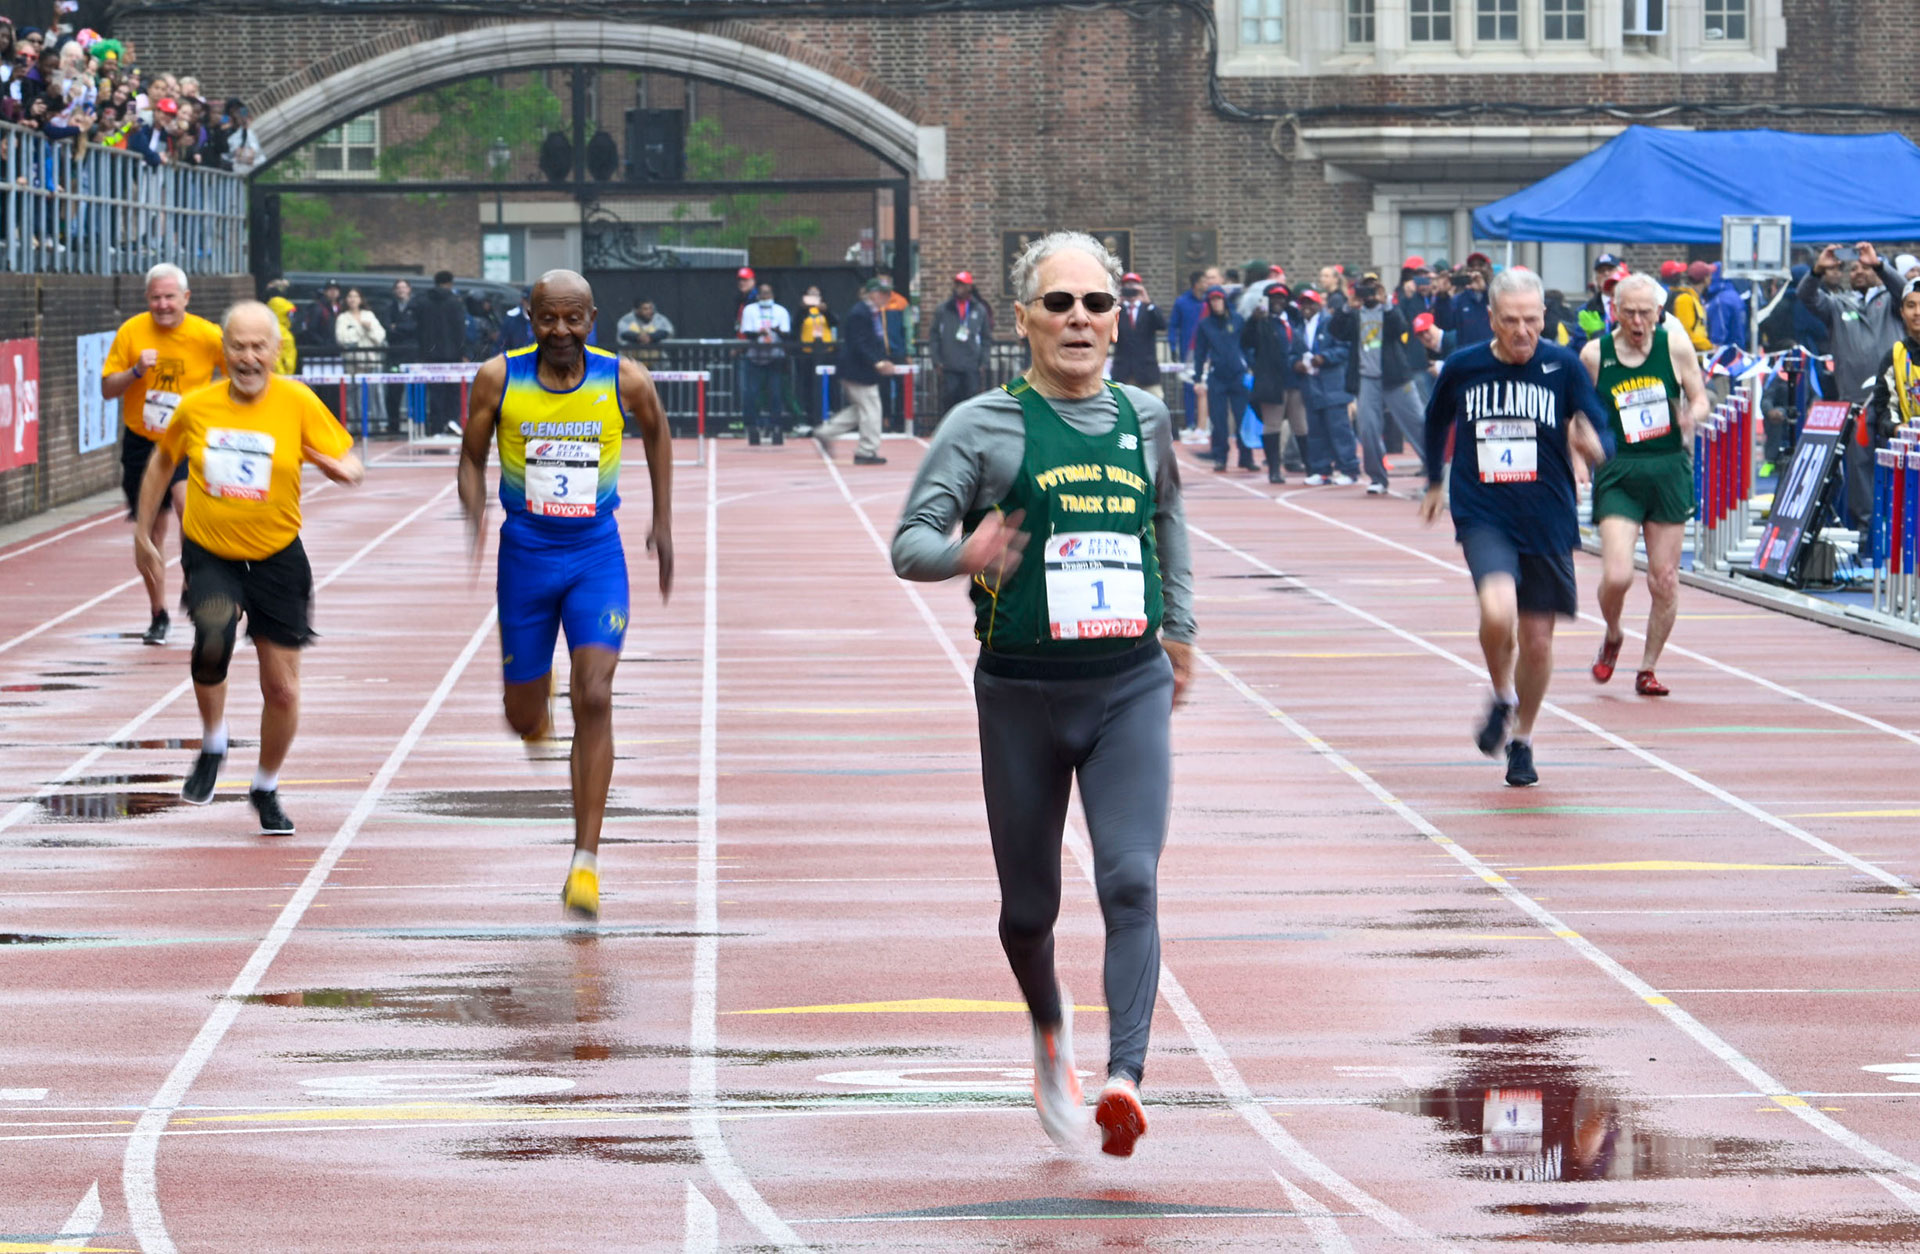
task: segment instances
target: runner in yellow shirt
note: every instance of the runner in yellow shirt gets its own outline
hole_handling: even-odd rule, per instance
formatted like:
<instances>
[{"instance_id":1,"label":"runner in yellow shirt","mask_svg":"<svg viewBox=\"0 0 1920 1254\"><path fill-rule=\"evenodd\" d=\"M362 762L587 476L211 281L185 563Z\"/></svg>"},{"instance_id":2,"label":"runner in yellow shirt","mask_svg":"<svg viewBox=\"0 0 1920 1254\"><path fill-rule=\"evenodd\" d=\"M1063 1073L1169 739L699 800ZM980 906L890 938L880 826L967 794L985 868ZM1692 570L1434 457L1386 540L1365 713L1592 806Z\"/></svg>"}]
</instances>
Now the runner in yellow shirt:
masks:
<instances>
[{"instance_id":1,"label":"runner in yellow shirt","mask_svg":"<svg viewBox=\"0 0 1920 1254\"><path fill-rule=\"evenodd\" d=\"M164 562L151 530L176 465L186 465L189 477L182 519L182 559L186 582L185 601L195 632L191 671L203 727L201 751L181 794L190 804L208 804L227 750L226 680L242 613L258 654L263 703L258 766L249 795L264 835L284 835L295 831L278 800L276 781L298 725L299 650L310 641L311 570L300 539L302 462L311 462L335 482L356 486L364 475L351 438L304 383L272 374L280 344L279 322L268 306L248 300L235 305L224 320L226 382L203 389L181 402L153 450L140 487L135 544L137 565L150 580L158 578Z\"/></svg>"},{"instance_id":2,"label":"runner in yellow shirt","mask_svg":"<svg viewBox=\"0 0 1920 1254\"><path fill-rule=\"evenodd\" d=\"M179 267L163 263L149 270L144 288L149 311L129 319L118 329L103 369L101 391L104 400L121 400L123 486L131 519L136 511L141 483L153 448L185 395L211 384L222 363L221 332L213 323L187 312L190 295L186 276ZM165 644L170 622L166 607L164 566L142 572L149 596L151 616L143 641L151 646ZM150 537L156 550L165 542L168 504L177 514L184 500L185 469L183 465L151 521Z\"/></svg>"}]
</instances>

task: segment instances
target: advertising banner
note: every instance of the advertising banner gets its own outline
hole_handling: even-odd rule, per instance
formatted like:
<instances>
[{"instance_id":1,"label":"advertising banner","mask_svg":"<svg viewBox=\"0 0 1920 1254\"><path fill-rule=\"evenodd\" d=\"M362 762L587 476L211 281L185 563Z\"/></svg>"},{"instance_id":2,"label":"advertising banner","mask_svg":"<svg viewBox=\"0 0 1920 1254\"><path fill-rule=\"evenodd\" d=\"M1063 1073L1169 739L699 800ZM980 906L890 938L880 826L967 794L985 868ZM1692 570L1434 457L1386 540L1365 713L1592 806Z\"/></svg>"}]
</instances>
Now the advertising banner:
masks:
<instances>
[{"instance_id":1,"label":"advertising banner","mask_svg":"<svg viewBox=\"0 0 1920 1254\"><path fill-rule=\"evenodd\" d=\"M0 472L35 463L38 459L39 429L39 377L38 342L32 339L0 341Z\"/></svg>"},{"instance_id":2,"label":"advertising banner","mask_svg":"<svg viewBox=\"0 0 1920 1254\"><path fill-rule=\"evenodd\" d=\"M1760 541L1751 560L1751 573L1765 579L1798 587L1797 559L1809 538L1818 531L1818 510L1827 496L1828 484L1840 462L1839 444L1851 410L1845 401L1815 401L1809 405L1806 420L1792 460L1782 477Z\"/></svg>"},{"instance_id":3,"label":"advertising banner","mask_svg":"<svg viewBox=\"0 0 1920 1254\"><path fill-rule=\"evenodd\" d=\"M120 427L120 401L107 401L101 396L99 382L115 333L108 331L78 336L76 340L78 409L78 451L83 454L118 442Z\"/></svg>"}]
</instances>

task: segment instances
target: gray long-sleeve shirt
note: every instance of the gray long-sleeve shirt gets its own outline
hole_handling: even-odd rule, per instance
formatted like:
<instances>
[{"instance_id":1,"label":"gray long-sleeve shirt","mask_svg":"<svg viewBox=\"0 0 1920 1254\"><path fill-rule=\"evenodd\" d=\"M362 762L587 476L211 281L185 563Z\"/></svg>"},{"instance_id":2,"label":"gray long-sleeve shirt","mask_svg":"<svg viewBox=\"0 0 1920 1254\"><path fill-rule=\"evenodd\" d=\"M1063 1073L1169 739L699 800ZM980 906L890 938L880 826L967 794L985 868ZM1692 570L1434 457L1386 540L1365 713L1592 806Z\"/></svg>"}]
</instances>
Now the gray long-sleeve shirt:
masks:
<instances>
[{"instance_id":1,"label":"gray long-sleeve shirt","mask_svg":"<svg viewBox=\"0 0 1920 1254\"><path fill-rule=\"evenodd\" d=\"M1847 290L1829 292L1822 286L1818 270L1810 271L1800 284L1798 294L1803 304L1830 329L1829 350L1834 362L1834 379L1843 399L1858 403L1869 398L1879 360L1900 336L1900 322L1896 311L1897 301L1887 299L1882 286L1862 292ZM1884 285L1891 287L1891 268L1883 261L1880 274Z\"/></svg>"},{"instance_id":2,"label":"gray long-sleeve shirt","mask_svg":"<svg viewBox=\"0 0 1920 1254\"><path fill-rule=\"evenodd\" d=\"M1008 495L1025 453L1025 425L1019 401L999 387L961 403L945 416L917 473L894 536L891 553L896 575L918 581L941 581L957 574L962 539L953 534L966 515L994 507ZM1189 544L1171 419L1164 402L1129 385L1121 385L1138 417L1147 452L1145 463L1155 500L1155 533L1164 602L1162 634L1170 640L1191 641L1195 635ZM1068 425L1089 436L1103 436L1117 425L1118 407L1104 387L1098 395L1082 399L1048 399Z\"/></svg>"}]
</instances>

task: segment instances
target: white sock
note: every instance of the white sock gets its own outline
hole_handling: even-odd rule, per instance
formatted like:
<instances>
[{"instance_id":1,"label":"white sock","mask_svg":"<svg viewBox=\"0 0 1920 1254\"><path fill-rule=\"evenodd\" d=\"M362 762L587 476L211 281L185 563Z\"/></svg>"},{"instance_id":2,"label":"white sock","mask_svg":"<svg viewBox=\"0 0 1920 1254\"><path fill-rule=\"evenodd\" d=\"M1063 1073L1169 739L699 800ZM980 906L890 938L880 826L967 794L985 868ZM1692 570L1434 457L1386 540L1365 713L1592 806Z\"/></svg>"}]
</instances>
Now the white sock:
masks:
<instances>
[{"instance_id":1,"label":"white sock","mask_svg":"<svg viewBox=\"0 0 1920 1254\"><path fill-rule=\"evenodd\" d=\"M203 738L202 751L211 753L224 755L228 748L228 728L223 720L216 728L203 729Z\"/></svg>"},{"instance_id":2,"label":"white sock","mask_svg":"<svg viewBox=\"0 0 1920 1254\"><path fill-rule=\"evenodd\" d=\"M275 791L277 788L278 770L269 772L262 768L257 768L250 788L255 791Z\"/></svg>"},{"instance_id":3,"label":"white sock","mask_svg":"<svg viewBox=\"0 0 1920 1254\"><path fill-rule=\"evenodd\" d=\"M1522 737L1517 735L1510 738L1510 743L1525 745L1530 747L1531 741L1530 735Z\"/></svg>"},{"instance_id":4,"label":"white sock","mask_svg":"<svg viewBox=\"0 0 1920 1254\"><path fill-rule=\"evenodd\" d=\"M570 865L570 870L583 868L597 873L597 853L576 849L573 853Z\"/></svg>"},{"instance_id":5,"label":"white sock","mask_svg":"<svg viewBox=\"0 0 1920 1254\"><path fill-rule=\"evenodd\" d=\"M1518 699L1516 690L1510 689L1503 692L1496 690L1495 694L1496 700L1504 704L1517 707Z\"/></svg>"}]
</instances>

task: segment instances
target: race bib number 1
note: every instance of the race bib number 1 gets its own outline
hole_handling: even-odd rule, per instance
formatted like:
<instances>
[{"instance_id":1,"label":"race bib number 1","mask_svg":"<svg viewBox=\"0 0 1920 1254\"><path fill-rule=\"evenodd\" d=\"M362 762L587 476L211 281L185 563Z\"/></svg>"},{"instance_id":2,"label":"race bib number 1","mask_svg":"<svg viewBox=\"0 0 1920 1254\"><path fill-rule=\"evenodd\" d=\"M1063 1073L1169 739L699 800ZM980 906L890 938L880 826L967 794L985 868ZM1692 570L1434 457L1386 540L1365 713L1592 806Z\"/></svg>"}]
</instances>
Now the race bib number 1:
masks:
<instances>
[{"instance_id":1,"label":"race bib number 1","mask_svg":"<svg viewBox=\"0 0 1920 1254\"><path fill-rule=\"evenodd\" d=\"M1616 396L1616 405L1625 439L1630 443L1638 443L1665 435L1671 428L1671 404L1663 386L1657 386L1628 389Z\"/></svg>"},{"instance_id":2,"label":"race bib number 1","mask_svg":"<svg viewBox=\"0 0 1920 1254\"><path fill-rule=\"evenodd\" d=\"M1141 637L1147 630L1144 569L1140 537L1106 532L1057 533L1048 540L1043 556L1051 637L1057 640Z\"/></svg>"},{"instance_id":3,"label":"race bib number 1","mask_svg":"<svg viewBox=\"0 0 1920 1254\"><path fill-rule=\"evenodd\" d=\"M1531 482L1537 478L1537 444L1535 423L1529 419L1494 419L1475 422L1477 458L1481 481L1485 483Z\"/></svg>"},{"instance_id":4,"label":"race bib number 1","mask_svg":"<svg viewBox=\"0 0 1920 1254\"><path fill-rule=\"evenodd\" d=\"M275 440L271 435L249 430L213 429L208 432L207 443L203 456L203 478L209 495L226 499L265 502L270 488Z\"/></svg>"},{"instance_id":5,"label":"race bib number 1","mask_svg":"<svg viewBox=\"0 0 1920 1254\"><path fill-rule=\"evenodd\" d=\"M592 441L535 440L527 443L525 477L527 511L531 514L550 517L592 517L596 513L601 445Z\"/></svg>"},{"instance_id":6,"label":"race bib number 1","mask_svg":"<svg viewBox=\"0 0 1920 1254\"><path fill-rule=\"evenodd\" d=\"M143 425L149 436L156 439L166 430L181 399L178 393L150 390L145 393L142 414Z\"/></svg>"}]
</instances>

